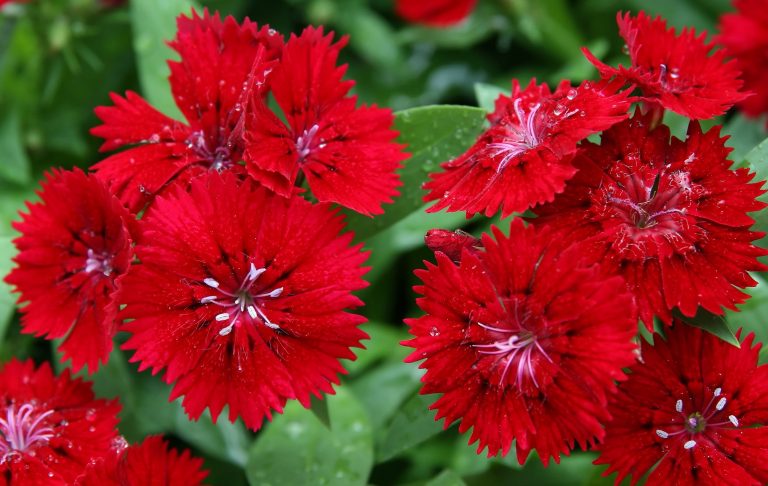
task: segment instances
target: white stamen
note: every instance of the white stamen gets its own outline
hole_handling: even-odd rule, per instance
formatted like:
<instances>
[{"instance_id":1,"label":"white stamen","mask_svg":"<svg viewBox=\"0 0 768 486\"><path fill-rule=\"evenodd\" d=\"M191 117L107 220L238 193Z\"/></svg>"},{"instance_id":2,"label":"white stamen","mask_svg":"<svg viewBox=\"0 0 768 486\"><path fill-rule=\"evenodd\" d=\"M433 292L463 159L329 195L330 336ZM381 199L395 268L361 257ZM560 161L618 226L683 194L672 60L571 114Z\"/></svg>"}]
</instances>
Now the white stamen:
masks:
<instances>
[{"instance_id":1,"label":"white stamen","mask_svg":"<svg viewBox=\"0 0 768 486\"><path fill-rule=\"evenodd\" d=\"M737 418L733 415L729 415L728 420L735 426L733 427L737 427L739 426L739 422Z\"/></svg>"},{"instance_id":2,"label":"white stamen","mask_svg":"<svg viewBox=\"0 0 768 486\"><path fill-rule=\"evenodd\" d=\"M682 412L683 410L683 401L681 400L677 400L676 403L675 408L677 412Z\"/></svg>"},{"instance_id":3,"label":"white stamen","mask_svg":"<svg viewBox=\"0 0 768 486\"><path fill-rule=\"evenodd\" d=\"M261 268L257 269L253 263L250 264L250 269L248 274L245 279L251 282L255 281L260 275L266 271L266 268Z\"/></svg>"},{"instance_id":4,"label":"white stamen","mask_svg":"<svg viewBox=\"0 0 768 486\"><path fill-rule=\"evenodd\" d=\"M229 320L230 316L230 314L225 312L226 313L221 313L215 316L215 320L220 322Z\"/></svg>"},{"instance_id":5,"label":"white stamen","mask_svg":"<svg viewBox=\"0 0 768 486\"><path fill-rule=\"evenodd\" d=\"M269 297L273 297L271 298L277 297L281 295L283 291L283 290L282 286L268 293L258 295L260 296Z\"/></svg>"},{"instance_id":6,"label":"white stamen","mask_svg":"<svg viewBox=\"0 0 768 486\"><path fill-rule=\"evenodd\" d=\"M235 322L233 321L227 326L219 331L219 335L221 336L225 336L229 334L230 334L233 329Z\"/></svg>"},{"instance_id":7,"label":"white stamen","mask_svg":"<svg viewBox=\"0 0 768 486\"><path fill-rule=\"evenodd\" d=\"M256 319L258 316L255 308L253 305L249 305L247 308L248 313L251 317L252 319Z\"/></svg>"},{"instance_id":8,"label":"white stamen","mask_svg":"<svg viewBox=\"0 0 768 486\"><path fill-rule=\"evenodd\" d=\"M690 440L686 442L683 447L687 450L689 450L696 446L696 441L692 440Z\"/></svg>"},{"instance_id":9,"label":"white stamen","mask_svg":"<svg viewBox=\"0 0 768 486\"><path fill-rule=\"evenodd\" d=\"M212 278L205 278L203 281L206 285L212 288L218 288L220 284L219 283L218 281Z\"/></svg>"},{"instance_id":10,"label":"white stamen","mask_svg":"<svg viewBox=\"0 0 768 486\"><path fill-rule=\"evenodd\" d=\"M722 389L720 388L716 388L714 391L714 396L716 397L721 395L722 391Z\"/></svg>"},{"instance_id":11,"label":"white stamen","mask_svg":"<svg viewBox=\"0 0 768 486\"><path fill-rule=\"evenodd\" d=\"M669 434L667 432L657 428L656 433L659 437L663 439L667 439L669 436Z\"/></svg>"},{"instance_id":12,"label":"white stamen","mask_svg":"<svg viewBox=\"0 0 768 486\"><path fill-rule=\"evenodd\" d=\"M719 411L723 410L724 406L725 407L727 401L728 400L724 397L720 399L716 405L716 409Z\"/></svg>"},{"instance_id":13,"label":"white stamen","mask_svg":"<svg viewBox=\"0 0 768 486\"><path fill-rule=\"evenodd\" d=\"M200 301L201 303L205 304L213 302L216 300L217 296L213 295L212 295L201 298Z\"/></svg>"}]
</instances>

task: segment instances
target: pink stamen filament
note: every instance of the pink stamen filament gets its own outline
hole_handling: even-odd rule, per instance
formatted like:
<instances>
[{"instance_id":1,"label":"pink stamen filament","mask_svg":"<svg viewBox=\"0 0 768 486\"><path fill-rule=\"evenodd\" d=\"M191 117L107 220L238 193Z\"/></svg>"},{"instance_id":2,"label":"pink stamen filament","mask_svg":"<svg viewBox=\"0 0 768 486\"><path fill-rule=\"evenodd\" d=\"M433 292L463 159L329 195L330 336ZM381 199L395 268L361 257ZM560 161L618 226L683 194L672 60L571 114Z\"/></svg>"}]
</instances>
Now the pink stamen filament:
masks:
<instances>
[{"instance_id":1,"label":"pink stamen filament","mask_svg":"<svg viewBox=\"0 0 768 486\"><path fill-rule=\"evenodd\" d=\"M655 430L656 435L663 439L685 434L689 434L689 440L682 445L687 450L691 449L697 445L695 438L698 434L702 432L708 427L715 427L726 426L739 427L740 423L737 417L732 414L728 416L728 420L710 424L709 420L724 409L727 404L727 397L721 397L721 388L715 389L712 397L702 412L688 415L684 412L682 400L677 400L675 409L683 418L683 427L674 432L670 432L660 429ZM710 410L718 397L714 410Z\"/></svg>"},{"instance_id":2,"label":"pink stamen filament","mask_svg":"<svg viewBox=\"0 0 768 486\"><path fill-rule=\"evenodd\" d=\"M0 462L4 462L12 454L28 450L37 443L46 443L55 435L51 427L43 426L42 422L54 412L48 411L35 415L33 406L29 404L24 404L16 410L11 406L7 407L5 419L0 418L0 452L3 456Z\"/></svg>"},{"instance_id":3,"label":"pink stamen filament","mask_svg":"<svg viewBox=\"0 0 768 486\"><path fill-rule=\"evenodd\" d=\"M520 388L526 374L530 377L535 386L539 387L534 371L532 356L534 350L538 350L548 361L553 362L533 334L521 339L519 332L508 329L503 329L477 322L480 327L492 331L511 335L506 339L486 344L476 344L472 345L481 354L492 356L498 356L505 355L506 362L501 376L499 384L503 385L510 368L517 357L517 366L514 383Z\"/></svg>"}]
</instances>

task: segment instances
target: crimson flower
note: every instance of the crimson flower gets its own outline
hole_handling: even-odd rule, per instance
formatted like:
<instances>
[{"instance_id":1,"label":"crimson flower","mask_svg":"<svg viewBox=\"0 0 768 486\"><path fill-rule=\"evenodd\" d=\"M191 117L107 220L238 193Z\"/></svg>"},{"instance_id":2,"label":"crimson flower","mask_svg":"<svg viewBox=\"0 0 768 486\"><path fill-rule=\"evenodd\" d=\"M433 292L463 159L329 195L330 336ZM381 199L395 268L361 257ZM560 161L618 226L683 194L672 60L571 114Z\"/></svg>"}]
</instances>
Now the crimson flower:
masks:
<instances>
[{"instance_id":1,"label":"crimson flower","mask_svg":"<svg viewBox=\"0 0 768 486\"><path fill-rule=\"evenodd\" d=\"M396 0L395 8L398 15L409 22L417 23L435 27L447 27L459 23L469 16L472 11L476 6L477 0Z\"/></svg>"},{"instance_id":2,"label":"crimson flower","mask_svg":"<svg viewBox=\"0 0 768 486\"><path fill-rule=\"evenodd\" d=\"M21 331L50 339L65 338L59 349L66 359L71 359L75 372L86 365L92 373L102 362L106 362L113 345L112 338L116 330L116 308L115 296L132 259L131 242L128 228L133 218L99 180L76 169L72 171L55 170L47 175L38 194L42 202L28 204L29 214L21 214L23 220L12 225L22 234L13 241L20 252L14 259L16 266L5 279L19 294L19 303L29 303L22 308Z\"/></svg>"},{"instance_id":3,"label":"crimson flower","mask_svg":"<svg viewBox=\"0 0 768 486\"><path fill-rule=\"evenodd\" d=\"M741 91L743 84L736 61L725 61L726 51L718 50L711 54L714 44L705 42L706 33L697 36L694 29L684 28L678 36L673 28L667 28L665 20L659 17L653 19L641 11L636 18L628 14L616 14L619 31L626 44L631 61L631 67L620 66L616 68L604 64L585 48L582 49L589 61L596 66L603 78L617 78L640 88L646 101L660 104L664 108L693 119L705 119L720 115L736 103L750 95Z\"/></svg>"},{"instance_id":4,"label":"crimson flower","mask_svg":"<svg viewBox=\"0 0 768 486\"><path fill-rule=\"evenodd\" d=\"M515 79L511 98L503 95L496 100L496 110L488 116L491 125L468 151L451 161L442 164L443 172L429 175L433 179L423 186L429 193L423 200L437 202L427 210L432 213L446 208L450 211L466 211L468 216L481 212L490 217L500 209L503 217L526 210L536 204L552 200L556 194L563 191L566 182L577 171L570 162L580 140L609 127L627 117L629 102L626 92L617 93L618 83L606 83L592 84L589 80L574 88L565 79L552 94L546 84L537 85L533 80L523 91Z\"/></svg>"},{"instance_id":5,"label":"crimson flower","mask_svg":"<svg viewBox=\"0 0 768 486\"><path fill-rule=\"evenodd\" d=\"M471 251L482 248L482 244L481 240L462 230L451 231L442 229L434 229L427 231L425 237L425 243L428 248L434 252L439 251L445 253L453 262L459 262L462 254L465 249Z\"/></svg>"},{"instance_id":6,"label":"crimson flower","mask_svg":"<svg viewBox=\"0 0 768 486\"><path fill-rule=\"evenodd\" d=\"M755 94L743 100L737 105L749 115L756 116L768 112L768 72L764 67L768 62L768 13L762 0L735 0L733 4L739 12L726 14L721 17L719 26L720 34L716 37L717 42L724 46L726 54L735 58L737 67L741 72L745 87Z\"/></svg>"},{"instance_id":7,"label":"crimson flower","mask_svg":"<svg viewBox=\"0 0 768 486\"><path fill-rule=\"evenodd\" d=\"M554 202L535 209L537 223L556 227L565 241L590 241L592 258L602 261L624 277L630 290L636 297L641 317L649 330L653 328L653 315L668 323L672 320L671 310L677 307L685 316L693 317L700 305L714 314L723 314L723 307L734 309L749 296L738 289L757 284L746 272L767 270L756 258L768 253L752 244L764 234L749 231L754 220L747 214L767 206L755 199L764 192L747 169L730 170L729 149L716 127L703 134L698 122L691 122L686 140L671 139L667 126L650 129L651 115L637 116L603 133L601 145L586 143L574 162L579 171L563 193Z\"/></svg>"},{"instance_id":8,"label":"crimson flower","mask_svg":"<svg viewBox=\"0 0 768 486\"><path fill-rule=\"evenodd\" d=\"M322 28L307 27L298 38L293 34L285 46L280 63L272 74L272 93L286 120L288 126L260 100L255 99L254 116L248 118L245 157L248 172L265 186L286 197L294 192L299 173L303 174L314 196L321 202L335 202L365 215L382 214L381 203L391 202L400 183L396 170L405 156L400 145L392 143L397 134L392 128L393 116L390 110L371 106L356 107L356 96L346 96L355 82L341 80L347 67L335 65L340 51L347 41L346 37L333 44L333 34L324 35Z\"/></svg>"},{"instance_id":9,"label":"crimson flower","mask_svg":"<svg viewBox=\"0 0 768 486\"><path fill-rule=\"evenodd\" d=\"M628 380L621 385L609 408L614 419L607 425L606 437L596 464L611 464L605 475L618 471L617 484L630 474L633 485L650 470L647 484L760 486L768 483L768 392L768 365L757 366L760 344L753 347L754 335L750 334L738 348L700 329L676 321L671 329L666 330L667 340L655 336L654 345L642 343L643 362L632 367Z\"/></svg>"},{"instance_id":10,"label":"crimson flower","mask_svg":"<svg viewBox=\"0 0 768 486\"><path fill-rule=\"evenodd\" d=\"M240 162L243 150L244 113L251 97L261 97L266 91L266 79L282 48L282 36L266 26L259 28L247 19L240 25L231 16L221 20L217 12L212 17L206 9L202 18L193 12L192 18L179 16L177 37L170 44L180 55L180 62L170 62L170 83L176 103L187 120L187 124L171 119L154 108L138 94L128 91L125 97L112 93L113 106L96 108L95 113L104 123L92 129L91 133L106 140L100 150L109 151L127 145L132 146L92 166L98 177L109 183L111 189L131 211L138 212L170 184L183 183L210 170L244 172Z\"/></svg>"},{"instance_id":11,"label":"crimson flower","mask_svg":"<svg viewBox=\"0 0 768 486\"><path fill-rule=\"evenodd\" d=\"M194 457L186 450L181 453L169 447L168 443L159 436L147 437L141 444L121 447L104 459L90 463L84 474L75 482L76 486L200 486L209 472L202 469L203 460Z\"/></svg>"},{"instance_id":12,"label":"crimson flower","mask_svg":"<svg viewBox=\"0 0 768 486\"><path fill-rule=\"evenodd\" d=\"M270 419L272 409L281 411L287 399L296 398L307 407L312 394L333 393L332 383L338 383L338 374L344 371L338 359L355 359L350 349L367 335L357 327L366 319L344 311L362 304L351 292L367 286L361 277L367 269L361 266L367 255L358 246L350 247L352 233L340 235L344 221L325 205L313 205L299 196L284 198L274 194L249 179L239 184L234 175L214 173L191 181L190 192L180 190L156 200L155 209L142 219L143 238L135 249L141 261L125 278L123 317L132 319L121 328L132 335L123 347L136 351L131 360L140 362L140 369L165 370L165 382L175 382L171 399L184 395L183 405L189 416L196 420L208 406L215 421L225 404L229 406L229 419L241 416L248 427L258 430L265 416Z\"/></svg>"},{"instance_id":13,"label":"crimson flower","mask_svg":"<svg viewBox=\"0 0 768 486\"><path fill-rule=\"evenodd\" d=\"M419 367L426 368L421 393L443 394L430 408L437 409L437 420L445 418L445 427L460 419L459 432L474 428L469 443L479 441L478 453L487 447L489 456L508 452L514 439L521 464L533 448L546 465L552 456L558 463L561 452L567 455L577 442L583 449L604 437L601 423L609 418L606 408L608 396L615 390L614 380L625 378L621 369L635 360L633 339L637 324L632 296L622 289L621 278L604 274L598 266L582 266L579 247L563 251L555 247L548 233L513 221L507 238L495 226L492 230L496 241L486 234L482 236L483 250L462 252L460 263L454 263L445 253L436 252L437 264L427 263L427 269L415 271L424 284L414 289L423 296L416 301L426 315L406 321L414 338L402 344L416 349L405 361L425 360Z\"/></svg>"},{"instance_id":14,"label":"crimson flower","mask_svg":"<svg viewBox=\"0 0 768 486\"><path fill-rule=\"evenodd\" d=\"M90 384L79 379L72 379L68 368L59 376L54 376L49 364L43 363L38 369L31 360L21 361L13 360L0 368L0 485L44 485L63 486L71 484L91 460L110 455L117 433L116 429L120 407L116 401L95 400Z\"/></svg>"}]
</instances>

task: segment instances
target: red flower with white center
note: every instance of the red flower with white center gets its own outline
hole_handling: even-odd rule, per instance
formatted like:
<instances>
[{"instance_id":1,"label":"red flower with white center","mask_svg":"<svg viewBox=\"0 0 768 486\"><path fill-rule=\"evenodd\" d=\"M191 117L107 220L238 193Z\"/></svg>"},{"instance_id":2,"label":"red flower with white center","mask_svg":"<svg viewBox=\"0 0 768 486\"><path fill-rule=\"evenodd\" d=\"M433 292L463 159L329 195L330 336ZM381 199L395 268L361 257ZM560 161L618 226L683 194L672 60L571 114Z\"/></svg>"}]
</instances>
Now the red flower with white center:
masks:
<instances>
[{"instance_id":1,"label":"red flower with white center","mask_svg":"<svg viewBox=\"0 0 768 486\"><path fill-rule=\"evenodd\" d=\"M395 8L398 15L409 22L417 23L435 27L448 27L456 24L462 21L468 17L476 6L477 0L396 0Z\"/></svg>"},{"instance_id":2,"label":"red flower with white center","mask_svg":"<svg viewBox=\"0 0 768 486\"><path fill-rule=\"evenodd\" d=\"M496 99L496 110L487 116L492 126L483 133L469 150L457 158L441 165L445 171L429 175L432 180L423 185L429 192L424 201L437 201L427 212L435 212L445 208L449 211L466 211L468 216L481 212L489 217L501 210L503 218L515 212L522 212L536 204L552 200L556 194L563 191L565 184L575 173L571 160L579 142L590 135L605 129L626 118L629 102L626 92L617 93L618 83L600 83L596 85L587 81L577 87L572 87L568 81L563 81L552 94L546 84L537 85L533 80L523 91L515 79L511 98L503 95Z\"/></svg>"},{"instance_id":3,"label":"red flower with white center","mask_svg":"<svg viewBox=\"0 0 768 486\"><path fill-rule=\"evenodd\" d=\"M158 486L200 486L209 473L202 468L203 460L193 457L187 449L180 453L174 449L160 436L151 436L139 444L115 450L113 454L101 460L90 463L83 474L76 482L75 486L143 486L147 485Z\"/></svg>"},{"instance_id":4,"label":"red flower with white center","mask_svg":"<svg viewBox=\"0 0 768 486\"><path fill-rule=\"evenodd\" d=\"M615 388L614 380L625 378L621 369L635 360L633 339L637 323L632 296L622 289L620 277L606 276L598 266L582 266L579 246L560 252L546 231L525 228L518 219L512 223L509 238L493 227L495 241L487 234L482 237L483 250L464 251L457 265L444 252L435 253L437 264L427 263L427 269L415 271L424 284L414 289L423 296L416 301L426 316L405 320L415 338L402 343L416 349L405 361L425 360L419 367L426 368L421 393L443 394L430 408L438 410L436 420L445 418L445 427L460 419L459 432L473 428L470 444L479 440L478 453L487 447L489 455L506 454L515 440L518 460L522 463L533 448L546 465L552 456L558 463L561 453L568 454L576 442L584 449L604 437L601 424L609 418L606 401Z\"/></svg>"},{"instance_id":5,"label":"red flower with white center","mask_svg":"<svg viewBox=\"0 0 768 486\"><path fill-rule=\"evenodd\" d=\"M592 258L612 267L624 277L630 290L636 297L642 321L652 331L654 314L668 324L672 319L671 309L678 308L685 316L694 317L700 305L714 314L723 314L723 307L734 309L749 296L739 289L757 284L747 272L768 270L756 259L768 253L752 244L764 234L750 231L754 220L747 214L764 208L766 204L755 200L765 192L746 168L731 170L728 155L731 149L726 147L717 127L703 134L698 122L691 122L686 140L671 139L667 126L650 129L652 115L635 117L603 133L601 145L586 143L574 162L579 171L555 202L533 209L538 216L534 224L545 224L556 228L565 242L588 240Z\"/></svg>"},{"instance_id":6,"label":"red flower with white center","mask_svg":"<svg viewBox=\"0 0 768 486\"><path fill-rule=\"evenodd\" d=\"M192 18L179 17L177 38L169 44L180 54L180 62L170 62L170 83L176 103L189 124L171 119L154 108L137 94L129 91L124 98L116 94L111 95L115 106L96 108L95 113L104 123L92 129L91 133L106 140L100 150L109 151L127 145L132 147L109 157L93 166L98 176L109 183L111 189L131 211L138 212L169 185L176 183L186 184L190 179L211 170L244 173L242 165L244 114L252 97L260 98L266 92L268 75L280 54L283 41L279 34L266 26L259 28L247 19L240 25L231 17L221 20L218 13L212 16L206 10L202 18L194 12Z\"/></svg>"},{"instance_id":7,"label":"red flower with white center","mask_svg":"<svg viewBox=\"0 0 768 486\"><path fill-rule=\"evenodd\" d=\"M113 345L112 339L116 330L116 297L122 277L127 271L132 258L131 241L129 231L133 218L99 180L76 169L72 171L53 170L42 184L42 190L37 192L42 202L28 204L29 214L21 214L23 220L12 225L22 234L13 241L20 253L14 258L16 266L5 279L19 294L19 303L28 302L21 310L21 331L50 339L65 338L59 349L66 359L71 359L75 372L87 364L90 372L96 371L100 362L106 362Z\"/></svg>"},{"instance_id":8,"label":"red flower with white center","mask_svg":"<svg viewBox=\"0 0 768 486\"><path fill-rule=\"evenodd\" d=\"M726 14L721 17L719 27L720 33L715 40L724 47L726 54L735 59L746 89L751 91L755 94L743 100L737 105L750 116L757 116L768 112L768 72L765 68L768 63L768 11L765 7L765 2L761 0L735 0L733 4L739 12Z\"/></svg>"},{"instance_id":9,"label":"red flower with white center","mask_svg":"<svg viewBox=\"0 0 768 486\"><path fill-rule=\"evenodd\" d=\"M31 360L22 362L14 360L4 365L0 373L0 485L70 485L90 461L111 453L117 433L116 429L120 407L116 401L95 400L90 384L79 379L72 379L68 369L57 377L46 362L37 369Z\"/></svg>"},{"instance_id":10,"label":"red flower with white center","mask_svg":"<svg viewBox=\"0 0 768 486\"><path fill-rule=\"evenodd\" d=\"M659 104L664 108L693 119L705 119L720 115L736 103L750 95L741 91L743 84L736 61L725 61L725 50L716 50L710 55L715 43L705 43L706 32L698 36L694 29L683 29L678 37L674 28L667 28L666 21L659 17L653 19L641 11L637 17L618 13L617 18L620 34L626 43L631 62L631 67L620 66L616 68L604 64L585 48L581 49L589 61L596 66L603 78L617 78L640 88L646 101Z\"/></svg>"},{"instance_id":11,"label":"red flower with white center","mask_svg":"<svg viewBox=\"0 0 768 486\"><path fill-rule=\"evenodd\" d=\"M340 51L347 41L346 37L333 44L333 34L324 35L322 28L309 27L298 37L292 36L285 46L280 63L272 74L272 93L287 122L288 126L260 100L255 100L254 114L246 123L246 139L245 160L249 173L267 187L286 197L296 192L295 185L301 172L315 197L322 202L335 202L365 215L382 214L381 203L390 203L398 192L395 188L401 184L396 171L406 157L401 146L393 142L397 134L392 128L393 116L390 110L371 106L356 107L356 96L346 96L355 82L341 80L347 67L335 65Z\"/></svg>"},{"instance_id":12,"label":"red flower with white center","mask_svg":"<svg viewBox=\"0 0 768 486\"><path fill-rule=\"evenodd\" d=\"M753 347L754 335L750 335L737 347L701 330L677 321L666 332L666 341L656 335L654 346L644 342L642 346L643 362L633 366L628 380L621 385L609 408L613 418L606 428L606 435L597 464L611 464L605 474L618 473L617 484L630 474L633 484L650 471L646 484L707 485L763 485L768 483L768 399L768 366L757 366L760 344Z\"/></svg>"},{"instance_id":13,"label":"red flower with white center","mask_svg":"<svg viewBox=\"0 0 768 486\"><path fill-rule=\"evenodd\" d=\"M368 269L361 266L367 257L358 246L350 247L352 233L341 235L344 221L325 205L313 205L299 196L283 199L250 180L239 183L233 174L213 174L193 180L189 192L181 190L155 200L155 209L142 219L143 238L135 249L141 261L126 275L122 317L133 319L121 327L132 335L123 347L136 351L131 360L140 362L140 369L165 370L165 382L175 382L171 399L184 395L183 405L191 419L198 419L207 406L215 420L227 404L231 421L240 415L248 427L258 430L265 416L271 418L272 409L281 411L287 399L296 398L307 407L311 397L333 392L332 383L339 383L338 374L345 372L338 359L355 359L350 347L359 347L366 334L357 327L366 319L345 311L363 304L352 292L367 286L361 277Z\"/></svg>"}]
</instances>

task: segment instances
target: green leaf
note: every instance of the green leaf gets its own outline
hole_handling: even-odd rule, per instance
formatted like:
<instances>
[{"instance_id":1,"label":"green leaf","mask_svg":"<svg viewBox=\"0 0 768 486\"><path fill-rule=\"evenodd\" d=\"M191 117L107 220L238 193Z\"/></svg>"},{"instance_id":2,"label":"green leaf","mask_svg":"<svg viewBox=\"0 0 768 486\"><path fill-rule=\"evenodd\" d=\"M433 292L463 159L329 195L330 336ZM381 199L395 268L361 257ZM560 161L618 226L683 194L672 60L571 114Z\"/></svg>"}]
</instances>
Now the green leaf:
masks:
<instances>
[{"instance_id":1,"label":"green leaf","mask_svg":"<svg viewBox=\"0 0 768 486\"><path fill-rule=\"evenodd\" d=\"M30 163L25 151L23 144L20 119L16 111L7 111L0 116L0 177L8 181L20 184L28 183L30 179Z\"/></svg>"},{"instance_id":2,"label":"green leaf","mask_svg":"<svg viewBox=\"0 0 768 486\"><path fill-rule=\"evenodd\" d=\"M377 454L377 462L384 462L396 456L406 450L426 440L442 431L442 426L435 419L436 412L428 409L435 398L416 394L403 405L399 412L395 415L388 428Z\"/></svg>"},{"instance_id":3,"label":"green leaf","mask_svg":"<svg viewBox=\"0 0 768 486\"><path fill-rule=\"evenodd\" d=\"M510 94L510 90L494 85L482 83L475 83L474 88L475 94L479 107L490 113L494 111L495 107L495 102L498 97L503 94L509 96Z\"/></svg>"},{"instance_id":4,"label":"green leaf","mask_svg":"<svg viewBox=\"0 0 768 486\"><path fill-rule=\"evenodd\" d=\"M677 310L673 311L674 316L683 321L691 325L706 331L735 346L739 346L739 342L730 328L724 317L713 314L700 307L694 317L686 317Z\"/></svg>"},{"instance_id":5,"label":"green leaf","mask_svg":"<svg viewBox=\"0 0 768 486\"><path fill-rule=\"evenodd\" d=\"M581 56L579 48L584 44L572 14L566 0L510 0L506 3L516 15L520 31L532 44L551 53L566 62Z\"/></svg>"},{"instance_id":6,"label":"green leaf","mask_svg":"<svg viewBox=\"0 0 768 486\"><path fill-rule=\"evenodd\" d=\"M394 204L384 205L384 214L371 218L351 213L348 219L350 229L354 230L358 239L366 239L390 227L415 211L421 211L424 205L422 199L425 193L421 188L429 173L439 170L439 164L454 158L462 153L473 144L484 125L486 112L480 108L461 106L442 105L413 108L396 113L395 120L395 129L401 133L398 142L408 145L406 149L411 155L400 172L403 184L400 188L401 195L395 199Z\"/></svg>"},{"instance_id":7,"label":"green leaf","mask_svg":"<svg viewBox=\"0 0 768 486\"><path fill-rule=\"evenodd\" d=\"M16 253L16 249L12 242L12 237L8 236L0 236L0 343L4 339L7 328L15 309L15 300L11 293L11 287L2 280L10 271L13 265L12 258Z\"/></svg>"},{"instance_id":8,"label":"green leaf","mask_svg":"<svg viewBox=\"0 0 768 486\"><path fill-rule=\"evenodd\" d=\"M182 408L179 400L172 404L176 407L175 434L212 456L243 467L247 460L247 453L250 437L242 423L239 419L233 423L229 421L226 408L214 424L207 410L198 421L191 421Z\"/></svg>"},{"instance_id":9,"label":"green leaf","mask_svg":"<svg viewBox=\"0 0 768 486\"><path fill-rule=\"evenodd\" d=\"M458 24L448 27L434 28L416 25L408 25L398 33L397 39L400 44L409 45L429 43L439 47L453 49L464 49L472 46L490 37L497 32L503 35L508 35L512 30L507 18L499 14L498 7L489 3L480 2L468 18Z\"/></svg>"},{"instance_id":10,"label":"green leaf","mask_svg":"<svg viewBox=\"0 0 768 486\"><path fill-rule=\"evenodd\" d=\"M759 283L754 287L743 289L751 296L745 303L738 306L738 312L728 310L726 314L727 320L732 328L737 330L743 328L742 337L751 332L755 333L757 342L768 343L768 309L768 283L762 276L754 274L750 275Z\"/></svg>"},{"instance_id":11,"label":"green leaf","mask_svg":"<svg viewBox=\"0 0 768 486\"><path fill-rule=\"evenodd\" d=\"M748 167L756 173L754 180L757 181L766 181L768 178L768 139L765 139L750 151L746 155L743 162L736 165L740 167ZM768 194L764 194L758 199L762 201L768 201Z\"/></svg>"},{"instance_id":12,"label":"green leaf","mask_svg":"<svg viewBox=\"0 0 768 486\"><path fill-rule=\"evenodd\" d=\"M359 53L362 58L379 69L393 68L402 62L402 54L395 38L391 25L363 2L355 2L342 4L340 15L335 15L332 22L337 26L339 31L348 34L350 38L350 47Z\"/></svg>"},{"instance_id":13,"label":"green leaf","mask_svg":"<svg viewBox=\"0 0 768 486\"><path fill-rule=\"evenodd\" d=\"M341 486L366 484L373 462L373 449L372 432L365 413L359 403L343 387L334 395L327 397L332 427L328 429L308 410L295 401L291 401L286 407L283 414L276 417L258 437L249 453L246 472L250 484L263 486L315 484Z\"/></svg>"},{"instance_id":14,"label":"green leaf","mask_svg":"<svg viewBox=\"0 0 768 486\"><path fill-rule=\"evenodd\" d=\"M422 373L415 367L401 361L393 361L385 363L366 373L349 385L367 411L372 424L377 432L385 432L379 428L386 423L398 409L404 400L413 394L419 385L419 379Z\"/></svg>"},{"instance_id":15,"label":"green leaf","mask_svg":"<svg viewBox=\"0 0 768 486\"><path fill-rule=\"evenodd\" d=\"M464 486L466 483L454 472L448 469L446 469L441 473L437 476L431 480L427 482L425 486Z\"/></svg>"},{"instance_id":16,"label":"green leaf","mask_svg":"<svg viewBox=\"0 0 768 486\"><path fill-rule=\"evenodd\" d=\"M175 37L176 27L176 17L181 14L189 14L196 5L192 0L131 0L130 4L133 30L134 34L134 47L139 77L144 97L156 108L167 115L179 119L181 115L172 96L168 80L169 72L167 60L175 57L175 52L165 43Z\"/></svg>"},{"instance_id":17,"label":"green leaf","mask_svg":"<svg viewBox=\"0 0 768 486\"><path fill-rule=\"evenodd\" d=\"M317 419L327 427L330 428L331 426L327 400L323 400L313 395L311 398L311 402L310 409Z\"/></svg>"}]
</instances>

